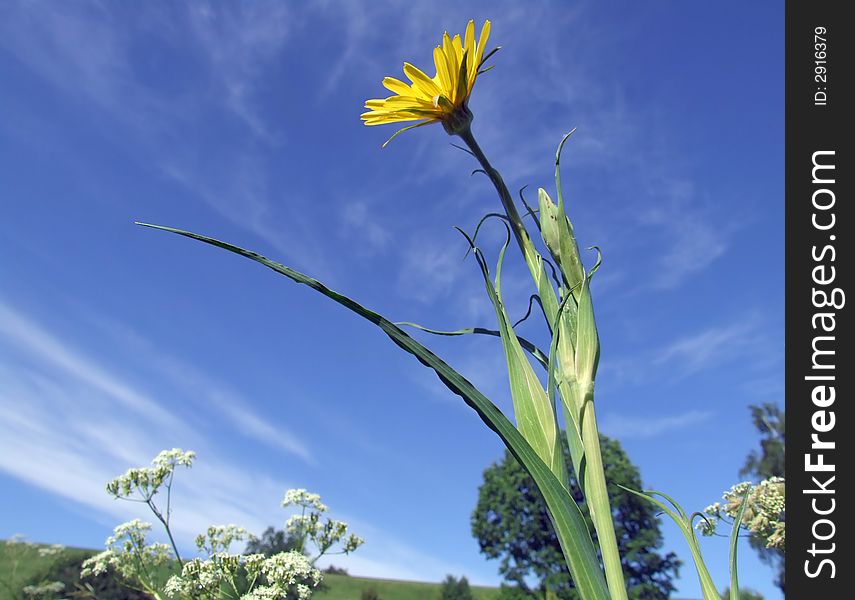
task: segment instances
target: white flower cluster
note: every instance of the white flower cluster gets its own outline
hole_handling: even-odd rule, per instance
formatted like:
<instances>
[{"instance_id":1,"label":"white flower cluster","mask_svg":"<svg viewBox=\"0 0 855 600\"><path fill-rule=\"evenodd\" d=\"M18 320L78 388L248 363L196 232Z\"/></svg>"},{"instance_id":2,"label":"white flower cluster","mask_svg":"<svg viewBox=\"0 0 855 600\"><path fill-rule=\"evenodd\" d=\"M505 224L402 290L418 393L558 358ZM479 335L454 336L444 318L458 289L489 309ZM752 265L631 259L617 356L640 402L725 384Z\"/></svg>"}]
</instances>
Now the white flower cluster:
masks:
<instances>
[{"instance_id":1,"label":"white flower cluster","mask_svg":"<svg viewBox=\"0 0 855 600\"><path fill-rule=\"evenodd\" d=\"M293 588L289 596L289 590L276 585L266 586L259 586L249 593L241 596L241 600L289 600L293 599L300 600L307 600L311 598L313 592L311 588L303 584L299 584Z\"/></svg>"},{"instance_id":2,"label":"white flower cluster","mask_svg":"<svg viewBox=\"0 0 855 600\"><path fill-rule=\"evenodd\" d=\"M65 584L58 581L47 582L36 585L29 585L22 588L23 594L28 598L38 598L46 600L60 595L65 590Z\"/></svg>"},{"instance_id":3,"label":"white flower cluster","mask_svg":"<svg viewBox=\"0 0 855 600\"><path fill-rule=\"evenodd\" d=\"M124 474L110 481L106 487L108 493L118 498L128 498L138 491L143 500L150 500L165 481L170 478L176 466L182 466L191 467L195 456L195 452L172 448L174 449L161 451L152 461L152 467L131 468Z\"/></svg>"},{"instance_id":4,"label":"white flower cluster","mask_svg":"<svg viewBox=\"0 0 855 600\"><path fill-rule=\"evenodd\" d=\"M40 557L45 557L54 556L65 550L65 546L59 544L55 544L48 546L40 546L33 542L27 541L25 535L17 533L6 540L4 547L9 551L17 552L26 549L35 549Z\"/></svg>"},{"instance_id":5,"label":"white flower cluster","mask_svg":"<svg viewBox=\"0 0 855 600\"><path fill-rule=\"evenodd\" d=\"M237 590L241 581L249 582L247 593L241 596L242 600L253 599L285 600L295 596L301 599L308 599L321 580L322 575L305 556L297 552L285 552L266 558L260 554L242 555L222 552L203 560L198 558L185 563L181 575L170 578L164 590L172 598L186 596L203 600L214 600L220 597L220 590L224 587Z\"/></svg>"},{"instance_id":6,"label":"white flower cluster","mask_svg":"<svg viewBox=\"0 0 855 600\"><path fill-rule=\"evenodd\" d=\"M297 552L290 551L276 554L264 560L260 568L270 584L288 586L309 583L315 588L321 581L321 573L313 567L307 557Z\"/></svg>"},{"instance_id":7,"label":"white flower cluster","mask_svg":"<svg viewBox=\"0 0 855 600\"><path fill-rule=\"evenodd\" d=\"M53 545L40 547L38 549L38 553L40 557L46 557L55 556L61 553L65 548L62 544L54 544Z\"/></svg>"},{"instance_id":8,"label":"white flower cluster","mask_svg":"<svg viewBox=\"0 0 855 600\"><path fill-rule=\"evenodd\" d=\"M746 504L743 516L743 524L752 533L765 541L767 548L785 550L785 480L780 477L772 477L754 486L749 481L736 484L723 494L724 504L717 502L704 509L705 520L701 518L696 527L705 535L711 535L715 533L717 523L727 518L735 518L744 500Z\"/></svg>"},{"instance_id":9,"label":"white flower cluster","mask_svg":"<svg viewBox=\"0 0 855 600\"><path fill-rule=\"evenodd\" d=\"M312 512L307 515L305 514L291 516L285 523L285 530L290 536L303 537L316 537L321 528L320 521L320 513L316 512Z\"/></svg>"},{"instance_id":10,"label":"white flower cluster","mask_svg":"<svg viewBox=\"0 0 855 600\"><path fill-rule=\"evenodd\" d=\"M20 533L16 533L6 540L5 545L6 549L12 549L17 550L21 548L31 547L35 547L37 545L35 543L27 541L25 535Z\"/></svg>"},{"instance_id":11,"label":"white flower cluster","mask_svg":"<svg viewBox=\"0 0 855 600\"><path fill-rule=\"evenodd\" d=\"M227 525L209 526L205 534L200 534L195 538L195 542L198 549L205 552L210 556L222 552L227 552L232 543L236 541L243 541L252 538L246 529L233 524Z\"/></svg>"},{"instance_id":12,"label":"white flower cluster","mask_svg":"<svg viewBox=\"0 0 855 600\"><path fill-rule=\"evenodd\" d=\"M165 512L161 512L152 499L162 486L170 493L174 471L177 466L191 467L196 453L176 448L160 452L149 467L133 468L107 484L107 491L116 498L145 502L163 526L173 546L145 542L152 525L137 519L117 526L106 542L107 549L83 562L81 577L113 572L129 585L157 598L169 597L184 600L309 600L322 578L321 572L313 566L315 561L333 546L340 543L343 553L351 553L363 543L362 539L348 532L345 522L320 518L328 509L319 496L304 489L293 489L286 492L282 505L298 507L302 514L290 518L285 529L299 540L299 551L284 552L268 557L262 554L236 554L229 552L233 542L255 539L247 530L234 524L211 526L195 539L198 550L208 556L184 561L177 554L169 522L170 511L168 499ZM318 552L312 559L304 554L308 538L317 546ZM166 579L167 571L174 572L177 565L181 565L180 573Z\"/></svg>"},{"instance_id":13,"label":"white flower cluster","mask_svg":"<svg viewBox=\"0 0 855 600\"><path fill-rule=\"evenodd\" d=\"M304 489L288 489L282 503L283 508L294 505L309 509L314 509L320 512L324 512L328 511L328 507L320 501L320 495L311 493Z\"/></svg>"},{"instance_id":14,"label":"white flower cluster","mask_svg":"<svg viewBox=\"0 0 855 600\"><path fill-rule=\"evenodd\" d=\"M84 561L81 572L81 577L85 577L107 573L111 567L124 578L132 580L137 576L140 570L151 571L173 560L172 550L167 545L158 543L146 544L146 534L151 528L151 524L136 519L117 526L114 530L114 534L106 540L106 550Z\"/></svg>"},{"instance_id":15,"label":"white flower cluster","mask_svg":"<svg viewBox=\"0 0 855 600\"><path fill-rule=\"evenodd\" d=\"M346 555L354 551L360 546L364 543L364 539L354 534L350 534L343 542L343 551Z\"/></svg>"},{"instance_id":16,"label":"white flower cluster","mask_svg":"<svg viewBox=\"0 0 855 600\"><path fill-rule=\"evenodd\" d=\"M344 522L328 518L322 522L322 513L328 510L326 505L321 502L318 494L309 493L304 489L291 489L286 492L283 502L283 506L296 506L302 508L302 513L291 516L284 525L288 535L303 540L304 548L306 540L311 540L317 548L320 555L324 554L337 543L342 542L342 553L347 554L355 550L365 542L361 538L352 534L347 536L348 525Z\"/></svg>"}]
</instances>

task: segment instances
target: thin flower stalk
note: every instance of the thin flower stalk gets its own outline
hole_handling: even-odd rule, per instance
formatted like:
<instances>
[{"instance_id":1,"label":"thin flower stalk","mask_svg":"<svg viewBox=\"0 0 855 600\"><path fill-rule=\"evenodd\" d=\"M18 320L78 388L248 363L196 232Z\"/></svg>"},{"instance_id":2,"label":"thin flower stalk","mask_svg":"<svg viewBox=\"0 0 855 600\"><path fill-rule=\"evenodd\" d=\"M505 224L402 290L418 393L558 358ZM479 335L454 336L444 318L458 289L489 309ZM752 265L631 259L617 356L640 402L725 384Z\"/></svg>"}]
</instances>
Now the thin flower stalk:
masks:
<instances>
[{"instance_id":1,"label":"thin flower stalk","mask_svg":"<svg viewBox=\"0 0 855 600\"><path fill-rule=\"evenodd\" d=\"M561 368L559 372L560 380L572 381L572 397L579 399L574 411L565 411L565 415L571 419L573 427L579 430L584 461L579 456L579 447L571 442L571 454L577 454L577 473L596 529L605 570L606 578L613 600L623 600L627 599L626 590L608 494L599 442L599 434L594 407L594 378L597 358L593 358L594 364L581 379L578 375L576 366L579 361L574 361L574 369ZM500 173L491 164L475 139L469 126L458 134L468 147L490 179L498 194L518 245L536 285L549 323L555 322L558 314L558 300L545 270L542 257L537 251ZM590 315L594 339L596 334L592 309ZM584 353L587 349L576 347L574 357ZM598 345L594 353L599 357L598 342L596 338L592 343ZM564 327L565 338L569 337L569 329ZM590 302L590 291L586 296Z\"/></svg>"}]
</instances>

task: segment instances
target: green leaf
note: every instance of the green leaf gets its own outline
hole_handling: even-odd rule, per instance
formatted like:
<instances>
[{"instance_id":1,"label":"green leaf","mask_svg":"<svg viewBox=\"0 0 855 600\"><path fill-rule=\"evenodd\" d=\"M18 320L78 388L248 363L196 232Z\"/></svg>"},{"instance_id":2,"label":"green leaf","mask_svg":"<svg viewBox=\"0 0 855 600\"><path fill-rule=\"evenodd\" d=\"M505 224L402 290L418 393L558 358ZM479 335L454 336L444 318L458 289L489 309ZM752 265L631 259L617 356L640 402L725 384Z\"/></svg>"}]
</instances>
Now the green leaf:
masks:
<instances>
[{"instance_id":1,"label":"green leaf","mask_svg":"<svg viewBox=\"0 0 855 600\"><path fill-rule=\"evenodd\" d=\"M288 267L270 260L260 254L208 237L168 227L137 223L144 226L171 232L221 248L253 260L287 277L297 283L305 285L340 304L380 328L394 343L433 370L444 384L473 408L485 424L500 437L510 451L532 476L545 499L569 569L583 600L609 600L605 579L597 558L596 551L579 508L567 490L516 428L495 405L466 379L437 356L383 316L364 307L348 297L333 291L320 282Z\"/></svg>"},{"instance_id":2,"label":"green leaf","mask_svg":"<svg viewBox=\"0 0 855 600\"><path fill-rule=\"evenodd\" d=\"M704 600L721 600L720 594L716 588L703 559L698 541L690 518L678 503L665 494L654 490L648 490L641 492L619 485L623 489L647 500L657 506L677 524L688 544L697 570ZM660 500L652 496L652 494L662 496L674 507L673 509Z\"/></svg>"},{"instance_id":3,"label":"green leaf","mask_svg":"<svg viewBox=\"0 0 855 600\"><path fill-rule=\"evenodd\" d=\"M566 328L560 326L568 305L574 302L571 294L567 294L559 307L555 323L552 328L553 334L549 354L547 391L550 403L555 406L556 400L556 388L561 402L565 421L567 440L574 471L584 496L584 470L583 466L584 448L578 426L578 418L575 407L575 398L571 396L576 393L576 386L571 384L563 380L557 361L559 354L558 350L560 338Z\"/></svg>"},{"instance_id":4,"label":"green leaf","mask_svg":"<svg viewBox=\"0 0 855 600\"><path fill-rule=\"evenodd\" d=\"M730 600L739 600L738 574L737 563L737 556L738 534L742 523L743 517L748 501L749 492L748 491L743 495L742 503L735 517L730 537L730 550L729 554L730 562Z\"/></svg>"},{"instance_id":5,"label":"green leaf","mask_svg":"<svg viewBox=\"0 0 855 600\"><path fill-rule=\"evenodd\" d=\"M584 278L579 295L579 304L577 313L575 355L575 373L578 384L583 388L593 387L599 360L600 349L598 335L594 315L590 287L591 275Z\"/></svg>"},{"instance_id":6,"label":"green leaf","mask_svg":"<svg viewBox=\"0 0 855 600\"><path fill-rule=\"evenodd\" d=\"M447 336L457 336L471 334L477 334L501 337L501 331L478 327L466 328L457 330L447 331L428 328L413 322L394 322L399 326L409 326L434 335ZM545 353L530 341L518 335L517 337L521 345L544 369L548 371L548 359Z\"/></svg>"},{"instance_id":7,"label":"green leaf","mask_svg":"<svg viewBox=\"0 0 855 600\"><path fill-rule=\"evenodd\" d=\"M508 237L500 252L497 268L495 284L491 283L487 266L482 254L471 239L465 234L480 267L489 298L495 309L507 365L510 388L518 428L563 485L567 483L554 404L550 402L546 392L525 355L502 302L501 293L501 272L504 255L510 241L510 233L508 229Z\"/></svg>"},{"instance_id":8,"label":"green leaf","mask_svg":"<svg viewBox=\"0 0 855 600\"><path fill-rule=\"evenodd\" d=\"M412 125L406 126L398 130L389 138L382 144L381 148L385 148L392 140L400 134L409 130L433 123L436 120L432 119L428 119Z\"/></svg>"},{"instance_id":9,"label":"green leaf","mask_svg":"<svg viewBox=\"0 0 855 600\"><path fill-rule=\"evenodd\" d=\"M576 129L575 128L563 136L556 151L555 170L556 191L558 199L558 211L563 217L561 224L560 250L569 271L567 275L572 290L579 284L573 282L581 282L584 272L581 262L580 255L571 220L567 214L560 177L560 165L561 155L564 145Z\"/></svg>"}]
</instances>

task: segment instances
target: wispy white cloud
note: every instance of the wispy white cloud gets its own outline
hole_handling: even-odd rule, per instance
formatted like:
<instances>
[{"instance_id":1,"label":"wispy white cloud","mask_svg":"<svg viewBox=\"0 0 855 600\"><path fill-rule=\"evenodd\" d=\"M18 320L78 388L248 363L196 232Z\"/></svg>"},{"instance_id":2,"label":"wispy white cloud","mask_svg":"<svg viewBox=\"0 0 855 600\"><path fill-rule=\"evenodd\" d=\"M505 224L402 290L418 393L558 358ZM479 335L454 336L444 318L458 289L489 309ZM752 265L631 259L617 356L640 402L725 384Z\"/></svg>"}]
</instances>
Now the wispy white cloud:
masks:
<instances>
[{"instance_id":1,"label":"wispy white cloud","mask_svg":"<svg viewBox=\"0 0 855 600\"><path fill-rule=\"evenodd\" d=\"M261 1L249 3L227 4L215 2L198 2L185 6L189 29L195 36L195 41L200 53L208 63L210 72L218 93L226 105L247 124L258 138L268 142L275 141L274 128L258 111L255 95L266 68L270 67L295 28L299 28L302 20L301 13L288 3L269 1Z\"/></svg>"},{"instance_id":2,"label":"wispy white cloud","mask_svg":"<svg viewBox=\"0 0 855 600\"><path fill-rule=\"evenodd\" d=\"M299 196L282 203L268 185L271 173L264 149L285 143L281 119L268 119L257 98L269 69L275 68L277 57L300 22L285 3L263 2L225 6L213 2L188 5L148 4L135 10L133 19L128 19L119 5L18 2L7 8L0 22L0 45L55 89L62 101L98 111L93 126L121 147L128 149L147 167L153 166L195 200L203 202L229 221L257 235L300 266L322 272L329 271L322 247L315 243L299 210ZM197 89L211 89L209 94L186 95L182 86L153 84L137 46L145 36L158 39L152 61L174 62L190 74ZM224 144L210 139L203 115L230 125L232 134ZM182 46L181 56L169 54ZM136 214L147 220L153 216Z\"/></svg>"},{"instance_id":3,"label":"wispy white cloud","mask_svg":"<svg viewBox=\"0 0 855 600\"><path fill-rule=\"evenodd\" d=\"M35 356L41 361L73 378L83 382L120 403L141 417L156 425L174 427L177 423L177 419L146 394L125 383L85 356L75 352L32 320L0 302L0 329L5 335L7 340Z\"/></svg>"},{"instance_id":4,"label":"wispy white cloud","mask_svg":"<svg viewBox=\"0 0 855 600\"><path fill-rule=\"evenodd\" d=\"M746 372L763 373L775 362L774 347L762 320L757 314L752 313L724 325L713 325L692 333L687 333L661 345L636 352L629 356L609 358L604 360L600 370L600 379L614 383L639 385L653 381L672 384L691 376L725 365L740 365Z\"/></svg>"},{"instance_id":5,"label":"wispy white cloud","mask_svg":"<svg viewBox=\"0 0 855 600\"><path fill-rule=\"evenodd\" d=\"M653 365L666 366L670 369L675 367L681 376L687 376L712 367L751 355L762 341L757 330L758 324L754 318L722 327L712 327L691 335L676 340L658 352L653 359Z\"/></svg>"},{"instance_id":6,"label":"wispy white cloud","mask_svg":"<svg viewBox=\"0 0 855 600\"><path fill-rule=\"evenodd\" d=\"M644 283L655 289L671 289L677 287L689 276L702 271L723 255L729 248L731 238L736 229L735 222L717 222L699 202L694 185L688 181L666 177L658 180L650 194L657 200L648 204L639 212L640 226L647 228L651 227L661 230L660 241L654 248L661 248L657 263Z\"/></svg>"},{"instance_id":7,"label":"wispy white cloud","mask_svg":"<svg viewBox=\"0 0 855 600\"><path fill-rule=\"evenodd\" d=\"M678 415L647 417L613 413L605 413L601 419L600 426L603 432L610 436L618 439L647 438L659 436L667 432L681 430L697 426L713 416L711 411L692 410Z\"/></svg>"},{"instance_id":8,"label":"wispy white cloud","mask_svg":"<svg viewBox=\"0 0 855 600\"><path fill-rule=\"evenodd\" d=\"M308 201L303 195L292 192L286 201L275 202L280 196L270 188L268 181L269 173L267 161L262 155L252 151L219 154L215 151L204 157L195 152L177 149L167 155L159 158L158 163L164 175L173 181L195 198L204 202L222 216L257 235L284 256L276 258L295 261L297 266L319 276L329 275L330 265L322 241L300 210L300 204ZM283 211L288 217L282 218Z\"/></svg>"},{"instance_id":9,"label":"wispy white cloud","mask_svg":"<svg viewBox=\"0 0 855 600\"><path fill-rule=\"evenodd\" d=\"M413 236L403 251L403 262L398 283L398 289L403 296L427 303L449 294L459 280L465 268L462 258L461 247L451 246L432 236Z\"/></svg>"},{"instance_id":10,"label":"wispy white cloud","mask_svg":"<svg viewBox=\"0 0 855 600\"><path fill-rule=\"evenodd\" d=\"M228 463L187 426L165 429L151 427L116 410L94 410L92 399L93 393L87 382L70 377L56 381L63 393L46 395L44 385L38 385L32 377L21 377L20 368L4 369L0 373L0 469L28 484L72 501L87 509L89 515L104 522L135 517L152 520L138 505L112 500L104 491L105 483L131 466L146 465L162 447L173 447L178 440L191 443L203 459L190 473L179 475L175 488L182 500L176 509L176 529L184 547L190 547L192 537L211 523L238 522L257 530L273 516L279 497L286 486L285 482L273 482L263 475Z\"/></svg>"},{"instance_id":11,"label":"wispy white cloud","mask_svg":"<svg viewBox=\"0 0 855 600\"><path fill-rule=\"evenodd\" d=\"M122 377L77 348L49 332L37 322L6 304L0 302L0 329L5 335L6 343L26 359L26 367L22 372L43 390L53 392L49 397L64 406L72 406L67 402L60 402L61 380L97 392L78 409L123 416L125 429L132 427L137 430L156 429L178 439L198 439L193 428L150 394L124 381ZM247 437L287 452L311 463L314 459L305 444L283 427L274 425L254 413L247 402L225 385L202 373L184 361L155 352L152 345L140 335L122 333L122 345L133 344L138 351L136 357L191 395L202 396L202 404L210 407L209 414L219 419L225 418ZM86 431L97 438L103 435L103 431L83 425ZM129 330L116 327L114 333Z\"/></svg>"},{"instance_id":12,"label":"wispy white cloud","mask_svg":"<svg viewBox=\"0 0 855 600\"><path fill-rule=\"evenodd\" d=\"M759 377L745 381L742 386L746 393L757 399L757 403L764 402L780 402L784 395L784 379L782 374L779 373L773 376Z\"/></svg>"},{"instance_id":13,"label":"wispy white cloud","mask_svg":"<svg viewBox=\"0 0 855 600\"><path fill-rule=\"evenodd\" d=\"M392 237L392 233L388 228L381 224L377 215L373 213L365 202L353 201L345 206L341 215L341 219L346 231L347 240L354 242L352 246L357 253L375 253L384 250L388 245Z\"/></svg>"},{"instance_id":14,"label":"wispy white cloud","mask_svg":"<svg viewBox=\"0 0 855 600\"><path fill-rule=\"evenodd\" d=\"M193 537L212 523L238 523L259 534L269 524L282 524L288 515L279 507L284 489L300 486L270 475L261 463L254 466L239 463L221 451L214 436L195 426L205 420L198 411L193 424L175 417L160 422L155 411L140 419L140 397L154 403L144 392L128 393L132 388L104 363L88 356L8 304L0 303L0 348L7 359L0 367L0 471L53 495L73 502L85 515L111 528L116 522L137 518L153 520L144 505L114 500L103 491L105 483L130 467L146 465L160 449L179 446L196 450L198 457L193 469L178 472L174 489L173 522L180 549L191 553ZM306 448L249 411L248 406L225 390L218 398L213 394L215 383L182 361L164 355L161 364L146 349L150 343L133 331L103 320L92 330L107 334L128 344L135 355L173 383L192 386L208 400L214 399L213 412L226 410L225 418L268 445L275 445L311 460ZM448 562L424 553L399 537L349 513L346 505L333 515L350 521L353 530L370 541L353 557L334 556L334 563L361 575L405 579L437 580L454 569ZM136 403L116 402L130 396Z\"/></svg>"},{"instance_id":15,"label":"wispy white cloud","mask_svg":"<svg viewBox=\"0 0 855 600\"><path fill-rule=\"evenodd\" d=\"M207 412L230 424L247 439L263 443L269 447L299 457L308 464L315 465L316 461L306 442L282 424L269 417L257 414L253 409L250 402L227 383L200 370L187 361L156 348L154 344L136 331L120 323L106 319L102 316L89 314L88 318L99 330L104 332L134 356L138 364L145 365L156 373L159 380L167 381L172 389L179 390L186 397L193 399L194 406L207 407Z\"/></svg>"}]
</instances>

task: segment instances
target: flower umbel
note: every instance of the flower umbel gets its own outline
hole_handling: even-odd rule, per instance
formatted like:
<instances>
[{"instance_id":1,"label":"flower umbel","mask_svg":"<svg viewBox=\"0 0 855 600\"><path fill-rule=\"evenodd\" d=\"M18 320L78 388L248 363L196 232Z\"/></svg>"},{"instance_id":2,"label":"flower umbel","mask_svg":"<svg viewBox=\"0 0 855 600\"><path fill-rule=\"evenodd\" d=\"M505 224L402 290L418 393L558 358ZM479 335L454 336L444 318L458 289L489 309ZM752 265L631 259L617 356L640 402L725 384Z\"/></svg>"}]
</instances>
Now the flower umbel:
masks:
<instances>
[{"instance_id":1,"label":"flower umbel","mask_svg":"<svg viewBox=\"0 0 855 600\"><path fill-rule=\"evenodd\" d=\"M382 84L396 95L381 99L369 99L364 106L370 110L360 116L367 126L407 121L420 121L396 132L389 141L399 133L412 128L437 122L442 123L448 134L456 134L473 120L467 104L482 64L493 52L484 57L484 49L490 33L491 22L486 19L476 44L474 21L469 20L463 39L458 33L452 39L447 32L443 35L442 44L433 50L436 74L431 78L418 68L405 61L403 71L413 84L409 84L392 77L385 77Z\"/></svg>"}]
</instances>

